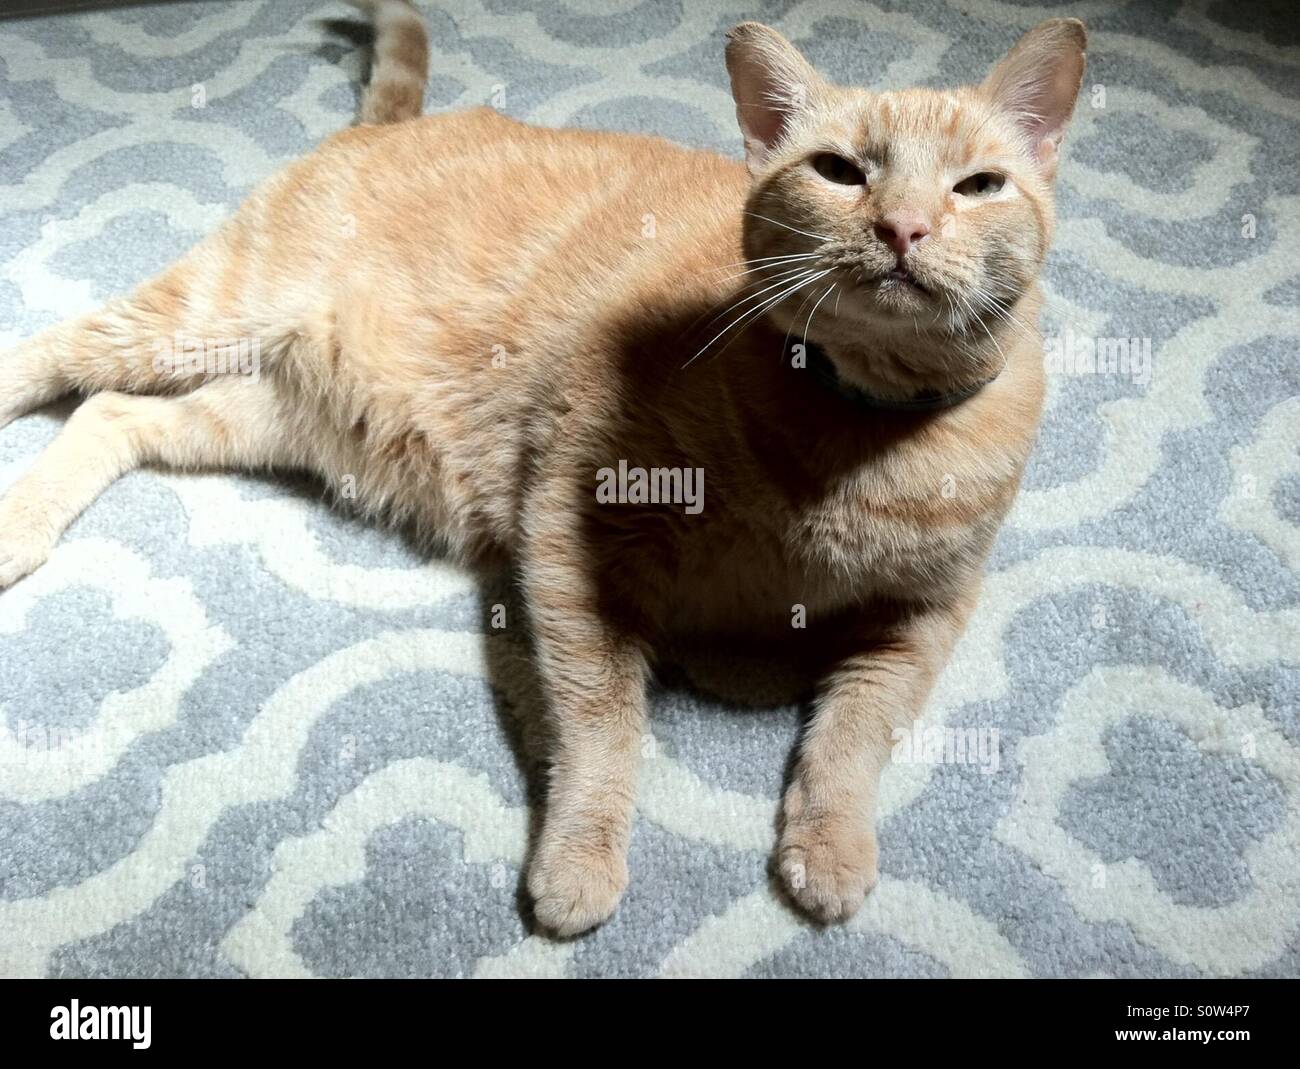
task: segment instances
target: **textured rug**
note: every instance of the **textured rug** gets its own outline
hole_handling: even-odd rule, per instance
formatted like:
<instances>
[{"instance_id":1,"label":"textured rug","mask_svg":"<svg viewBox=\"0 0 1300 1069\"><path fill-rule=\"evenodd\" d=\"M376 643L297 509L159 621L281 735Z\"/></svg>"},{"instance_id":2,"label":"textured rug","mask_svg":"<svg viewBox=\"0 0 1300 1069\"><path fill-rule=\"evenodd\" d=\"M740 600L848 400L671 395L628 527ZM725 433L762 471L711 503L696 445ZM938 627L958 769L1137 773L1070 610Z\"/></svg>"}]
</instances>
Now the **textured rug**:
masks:
<instances>
[{"instance_id":1,"label":"textured rug","mask_svg":"<svg viewBox=\"0 0 1300 1069\"><path fill-rule=\"evenodd\" d=\"M426 4L434 46L430 109L487 103L524 120L652 132L737 155L739 144L721 59L723 29L745 16L777 24L836 80L877 86L974 80L1028 26L1053 12L1083 16L1091 27L1090 67L1060 184L1061 227L1048 272L1050 407L1023 494L997 545L981 606L913 742L884 778L880 885L852 924L824 932L805 923L773 893L769 868L775 809L801 710L773 679L703 660L667 671L655 689L627 897L612 923L579 942L555 943L531 933L519 879L537 784L536 701L524 637L488 624L509 583L478 582L324 505L310 482L141 472L119 481L82 517L45 568L0 597L0 973L15 975L1125 976L1300 975L1300 259L1300 44L1292 8L1227 2L1026 4L988 0L741 2L452 0ZM350 15L342 4L280 0L168 4L0 23L0 345L11 342L144 279L218 224L258 180L352 119L365 53L321 22ZM8 484L59 430L66 404L0 431L0 485Z\"/></svg>"}]
</instances>

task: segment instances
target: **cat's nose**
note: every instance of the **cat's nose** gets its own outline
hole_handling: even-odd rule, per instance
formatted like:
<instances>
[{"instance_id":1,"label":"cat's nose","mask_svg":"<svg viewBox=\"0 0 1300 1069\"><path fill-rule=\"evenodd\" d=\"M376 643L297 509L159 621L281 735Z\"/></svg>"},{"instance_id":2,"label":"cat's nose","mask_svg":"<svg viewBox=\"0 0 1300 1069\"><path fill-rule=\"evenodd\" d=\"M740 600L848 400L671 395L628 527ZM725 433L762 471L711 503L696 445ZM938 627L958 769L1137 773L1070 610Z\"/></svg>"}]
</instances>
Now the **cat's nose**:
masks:
<instances>
[{"instance_id":1,"label":"cat's nose","mask_svg":"<svg viewBox=\"0 0 1300 1069\"><path fill-rule=\"evenodd\" d=\"M929 234L931 229L925 218L919 211L907 209L892 211L884 216L873 226L877 237L891 248L900 259Z\"/></svg>"}]
</instances>

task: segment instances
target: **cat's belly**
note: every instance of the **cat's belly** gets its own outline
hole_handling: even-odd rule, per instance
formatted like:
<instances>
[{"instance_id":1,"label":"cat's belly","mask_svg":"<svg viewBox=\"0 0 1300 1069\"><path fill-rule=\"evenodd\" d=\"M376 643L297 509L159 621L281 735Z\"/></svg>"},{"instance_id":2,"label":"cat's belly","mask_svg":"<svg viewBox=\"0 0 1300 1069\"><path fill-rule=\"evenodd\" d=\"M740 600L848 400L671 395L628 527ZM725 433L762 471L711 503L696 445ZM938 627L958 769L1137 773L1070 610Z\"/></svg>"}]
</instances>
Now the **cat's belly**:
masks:
<instances>
[{"instance_id":1,"label":"cat's belly","mask_svg":"<svg viewBox=\"0 0 1300 1069\"><path fill-rule=\"evenodd\" d=\"M379 521L408 529L430 546L435 546L466 563L498 558L514 550L516 541L520 445L518 430L502 420L491 438L468 436L458 430L457 422L466 416L461 406L474 400L439 397L439 383L430 380L404 395L392 396L379 381L335 382L331 401L317 391L287 385L297 425L293 438L307 444L303 465L323 478L340 502ZM350 399L345 406L337 402L344 395Z\"/></svg>"}]
</instances>

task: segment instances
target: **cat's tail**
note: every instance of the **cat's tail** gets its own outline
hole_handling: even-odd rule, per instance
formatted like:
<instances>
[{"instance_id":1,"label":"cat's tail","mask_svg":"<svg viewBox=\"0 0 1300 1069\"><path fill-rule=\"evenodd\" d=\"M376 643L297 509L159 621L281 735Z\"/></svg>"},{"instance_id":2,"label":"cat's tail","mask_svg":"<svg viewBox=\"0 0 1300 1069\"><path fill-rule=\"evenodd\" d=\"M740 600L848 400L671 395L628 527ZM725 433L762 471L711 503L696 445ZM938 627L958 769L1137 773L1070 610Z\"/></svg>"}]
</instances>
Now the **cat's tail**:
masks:
<instances>
[{"instance_id":1,"label":"cat's tail","mask_svg":"<svg viewBox=\"0 0 1300 1069\"><path fill-rule=\"evenodd\" d=\"M375 32L370 80L363 93L358 121L367 124L394 123L419 116L422 111L424 90L428 75L429 51L427 32L419 11L410 0L348 0L371 14Z\"/></svg>"}]
</instances>

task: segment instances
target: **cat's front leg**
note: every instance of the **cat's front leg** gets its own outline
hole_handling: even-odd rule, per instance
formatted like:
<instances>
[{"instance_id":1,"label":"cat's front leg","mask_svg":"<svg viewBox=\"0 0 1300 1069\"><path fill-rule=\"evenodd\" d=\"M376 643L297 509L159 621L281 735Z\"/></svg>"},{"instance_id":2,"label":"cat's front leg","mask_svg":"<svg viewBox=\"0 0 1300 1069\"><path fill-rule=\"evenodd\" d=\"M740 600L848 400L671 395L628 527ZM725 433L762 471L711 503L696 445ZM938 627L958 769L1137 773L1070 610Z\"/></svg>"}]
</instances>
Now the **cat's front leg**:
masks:
<instances>
[{"instance_id":1,"label":"cat's front leg","mask_svg":"<svg viewBox=\"0 0 1300 1069\"><path fill-rule=\"evenodd\" d=\"M543 827L527 876L536 919L547 929L562 936L576 935L603 922L612 914L628 882L626 854L630 834L637 768L646 721L647 662L641 646L617 630L599 615L590 568L574 555L575 540L566 533L533 543L525 568L525 583L540 669L553 730L549 782Z\"/></svg>"},{"instance_id":2,"label":"cat's front leg","mask_svg":"<svg viewBox=\"0 0 1300 1069\"><path fill-rule=\"evenodd\" d=\"M793 777L784 799L777 861L784 885L801 908L824 923L845 921L856 912L877 881L876 801L879 779L895 744L895 730L911 726L964 624L964 609L901 611L889 625L864 624L859 649L840 660L824 681L800 749Z\"/></svg>"}]
</instances>

